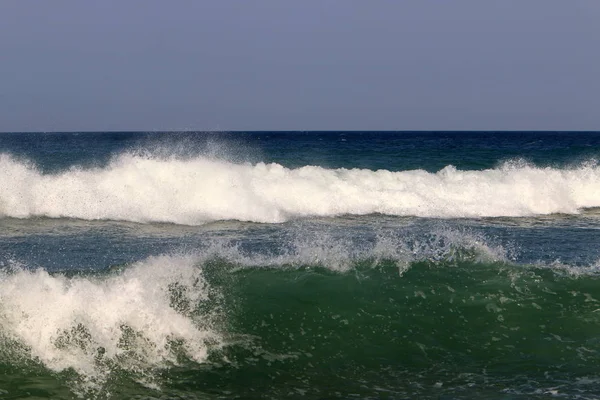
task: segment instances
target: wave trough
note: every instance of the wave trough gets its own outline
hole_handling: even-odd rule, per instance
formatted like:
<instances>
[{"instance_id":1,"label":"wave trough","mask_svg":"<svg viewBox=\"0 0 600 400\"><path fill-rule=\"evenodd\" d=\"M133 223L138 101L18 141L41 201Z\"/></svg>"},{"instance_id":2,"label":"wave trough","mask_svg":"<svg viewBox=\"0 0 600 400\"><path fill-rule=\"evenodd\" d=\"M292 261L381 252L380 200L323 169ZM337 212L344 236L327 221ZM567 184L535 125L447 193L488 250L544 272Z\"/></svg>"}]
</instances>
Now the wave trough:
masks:
<instances>
[{"instance_id":1,"label":"wave trough","mask_svg":"<svg viewBox=\"0 0 600 400\"><path fill-rule=\"evenodd\" d=\"M497 168L479 171L461 171L450 165L435 173L419 170L394 172L386 170L334 169L312 166L290 169L277 164L240 164L202 156L184 159L146 156L126 153L116 157L107 166L92 168L75 167L56 173L42 173L32 164L5 154L0 155L0 216L20 218L43 217L94 220L119 220L137 222L163 222L192 225L218 220L236 220L266 223L278 223L299 217L379 214L441 218L484 217L517 217L559 213L575 214L584 208L600 207L600 167L592 163L575 168L541 168L523 163L507 163Z\"/></svg>"}]
</instances>

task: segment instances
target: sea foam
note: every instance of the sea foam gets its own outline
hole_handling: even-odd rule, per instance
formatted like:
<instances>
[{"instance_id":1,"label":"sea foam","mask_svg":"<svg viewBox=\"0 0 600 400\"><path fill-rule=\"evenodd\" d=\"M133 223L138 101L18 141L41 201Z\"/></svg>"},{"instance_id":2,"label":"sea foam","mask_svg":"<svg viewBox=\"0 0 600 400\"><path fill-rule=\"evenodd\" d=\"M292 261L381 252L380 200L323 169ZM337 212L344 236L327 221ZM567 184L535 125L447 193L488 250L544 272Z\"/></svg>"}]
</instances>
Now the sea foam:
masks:
<instances>
[{"instance_id":1,"label":"sea foam","mask_svg":"<svg viewBox=\"0 0 600 400\"><path fill-rule=\"evenodd\" d=\"M104 167L88 168L75 167L55 173L42 173L33 165L3 153L0 157L0 215L19 218L37 217L119 220L138 222L163 222L194 225L216 220L236 220L269 223L278 223L295 218L315 216L360 215L377 213L390 215L449 218L458 217L517 217L558 213L575 214L583 208L600 207L600 167L594 164L571 168L542 168L522 163L507 163L497 168L478 171L464 171L448 166L434 174L423 170L400 171L353 169L330 169L314 166L291 169L275 163L242 164L201 156L191 158L153 157L131 154L121 154Z\"/></svg>"},{"instance_id":2,"label":"sea foam","mask_svg":"<svg viewBox=\"0 0 600 400\"><path fill-rule=\"evenodd\" d=\"M160 387L160 371L180 362L209 363L211 353L233 344L232 339L247 332L230 332L229 318L235 310L228 309L228 296L235 295L234 285L244 278L244 271L258 269L292 270L316 267L325 268L337 274L352 276L352 272L395 264L399 271L398 279L406 279L404 273L411 268L424 268L419 262L429 262L432 268L460 268L462 262L480 264L494 277L499 269L513 266L509 275L516 277L521 269L526 273L533 268L548 268L562 275L576 268L565 265L517 265L510 248L502 247L486 236L467 230L440 228L423 236L409 237L401 232L381 232L374 241L364 241L360 247L347 239L314 233L303 234L292 239L285 248L275 252L255 249L244 249L235 243L224 239L216 239L191 252L150 257L128 266L117 267L99 274L90 273L71 276L11 264L0 269L0 359L18 363L19 359L40 364L56 373L76 372L73 389L82 395L102 389L112 376L123 371L148 387ZM597 275L597 262L581 275ZM212 279L214 273L231 275L232 279Z\"/></svg>"},{"instance_id":3,"label":"sea foam","mask_svg":"<svg viewBox=\"0 0 600 400\"><path fill-rule=\"evenodd\" d=\"M212 311L204 314L194 312L195 306L211 299L211 289L202 276L202 271L191 256L162 256L147 259L108 276L67 276L50 274L43 269L29 270L15 266L12 272L0 271L0 358L12 357L1 353L8 351L25 353L20 356L35 360L54 372L73 370L82 381L77 382L82 390L102 386L114 369L134 372L139 379L152 378L153 368L176 364L181 356L199 363L207 359L210 347L220 347L221 337L214 328Z\"/></svg>"},{"instance_id":4,"label":"sea foam","mask_svg":"<svg viewBox=\"0 0 600 400\"><path fill-rule=\"evenodd\" d=\"M221 260L218 273L233 274L242 270L261 268L283 270L317 266L338 273L346 273L355 268L374 268L381 261L394 261L402 275L414 261L442 261L447 267L454 261L507 262L508 252L477 233L446 229L440 229L420 239L384 232L374 240L357 246L343 238L307 234L293 239L287 247L276 252L247 250L227 240L220 239L206 242L203 247L190 252L149 257L132 265L113 268L100 274L83 274L71 276L11 263L0 268L0 359L19 359L32 360L55 372L74 371L80 379L76 382L79 389L101 388L114 371L129 371L146 384L152 379L154 370L177 364L181 358L201 364L207 361L211 351L227 346L231 332L226 331L229 310L225 306L224 294L231 288L212 287L206 270L214 260ZM235 281L225 280L227 286Z\"/></svg>"}]
</instances>

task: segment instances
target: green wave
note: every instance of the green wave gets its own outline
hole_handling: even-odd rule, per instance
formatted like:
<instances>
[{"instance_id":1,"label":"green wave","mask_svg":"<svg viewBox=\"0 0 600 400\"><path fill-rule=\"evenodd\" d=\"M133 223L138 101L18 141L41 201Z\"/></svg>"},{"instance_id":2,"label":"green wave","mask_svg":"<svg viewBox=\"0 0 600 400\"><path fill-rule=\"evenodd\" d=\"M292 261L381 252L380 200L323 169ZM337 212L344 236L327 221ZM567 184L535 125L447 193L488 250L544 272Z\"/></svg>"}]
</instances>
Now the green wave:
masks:
<instances>
[{"instance_id":1,"label":"green wave","mask_svg":"<svg viewBox=\"0 0 600 400\"><path fill-rule=\"evenodd\" d=\"M179 362L125 369L118 363L104 365L113 370L101 390L83 393L99 398L127 398L138 395L202 398L293 398L356 397L365 398L542 398L556 394L569 396L598 394L600 387L598 376L600 341L600 277L592 270L553 266L518 265L507 261L482 261L479 253L460 247L438 260L418 260L404 264L395 259L356 259L345 271L333 270L323 263L252 266L215 257L197 264L212 292L219 295L190 304L186 285L169 284L170 307L194 320L216 311L215 326L222 333L223 345L211 344L208 358L201 364L188 358L176 340L170 345ZM73 371L51 372L36 360L25 357L18 344L5 341L0 354L0 385L6 398L72 398L73 383L86 379ZM59 344L63 346L80 346L87 338L85 329ZM129 331L132 362L138 357L135 341L144 339L144 332ZM131 267L120 267L108 272L108 276L121 275Z\"/></svg>"}]
</instances>

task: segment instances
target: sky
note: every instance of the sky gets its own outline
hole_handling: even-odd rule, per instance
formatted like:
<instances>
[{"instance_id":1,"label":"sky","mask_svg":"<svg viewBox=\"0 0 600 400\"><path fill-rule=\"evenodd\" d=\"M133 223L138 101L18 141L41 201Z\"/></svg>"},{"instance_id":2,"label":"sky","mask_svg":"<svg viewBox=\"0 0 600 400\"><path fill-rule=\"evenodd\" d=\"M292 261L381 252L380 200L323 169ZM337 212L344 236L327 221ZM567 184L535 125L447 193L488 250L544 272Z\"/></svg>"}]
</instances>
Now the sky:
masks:
<instances>
[{"instance_id":1,"label":"sky","mask_svg":"<svg viewBox=\"0 0 600 400\"><path fill-rule=\"evenodd\" d=\"M600 0L311 0L295 1L273 0L232 1L172 0L114 0L92 1L66 0L1 0L0 5L0 131L201 130L600 130Z\"/></svg>"}]
</instances>

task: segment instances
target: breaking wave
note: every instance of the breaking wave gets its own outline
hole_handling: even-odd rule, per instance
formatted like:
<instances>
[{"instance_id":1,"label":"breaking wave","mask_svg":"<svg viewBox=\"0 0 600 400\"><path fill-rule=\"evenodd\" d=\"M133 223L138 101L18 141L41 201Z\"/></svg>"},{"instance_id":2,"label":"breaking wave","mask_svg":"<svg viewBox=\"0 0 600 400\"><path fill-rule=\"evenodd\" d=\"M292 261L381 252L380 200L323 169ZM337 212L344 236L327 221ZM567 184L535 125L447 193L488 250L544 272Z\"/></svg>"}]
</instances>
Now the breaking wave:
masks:
<instances>
[{"instance_id":1,"label":"breaking wave","mask_svg":"<svg viewBox=\"0 0 600 400\"><path fill-rule=\"evenodd\" d=\"M367 342L382 343L394 338L398 329L413 334L436 313L456 324L463 312L474 323L452 339L477 350L487 349L489 337L478 330L478 320L500 337L507 329L503 318L519 327L522 321L535 320L535 327L518 329L536 331L546 318L538 309L562 307L568 302L573 311L589 318L598 296L590 287L598 276L597 263L588 269L561 265L516 265L510 250L479 234L460 230L442 229L420 237L384 234L360 246L342 239L323 235L320 239L299 237L286 248L273 251L244 249L228 240L215 240L192 252L151 257L130 265L116 266L106 271L58 273L11 264L0 269L0 360L17 365L31 364L43 367L82 397L111 391L106 387L120 387L132 381L156 392L169 384L167 377L185 368L211 380L210 368L254 368L262 363L290 363L294 371L312 377L314 366L328 368L332 359ZM416 342L406 339L401 348L408 360L418 359L427 345L436 350L435 336L431 344L423 344L426 339L419 334ZM462 343L462 334L474 339ZM494 354L504 354L504 348L498 348ZM447 362L443 353L439 362Z\"/></svg>"},{"instance_id":2,"label":"breaking wave","mask_svg":"<svg viewBox=\"0 0 600 400\"><path fill-rule=\"evenodd\" d=\"M216 220L236 220L266 223L279 223L295 218L315 216L360 215L378 213L387 215L449 218L474 217L517 217L559 213L575 214L586 208L600 207L600 167L593 163L571 168L541 168L521 162L508 162L495 169L463 172L450 165L435 173L419 170L394 172L386 170L334 169L312 166L290 169L278 164L242 164L201 156L189 158L157 157L128 153L116 157L105 166L90 168L75 167L55 173L43 173L33 164L5 154L0 155L0 216L22 218L37 217L116 220L139 222L163 222L194 225Z\"/></svg>"},{"instance_id":3,"label":"breaking wave","mask_svg":"<svg viewBox=\"0 0 600 400\"><path fill-rule=\"evenodd\" d=\"M74 371L77 375L77 388L83 391L100 389L115 370L133 373L140 382L152 385L153 369L177 364L181 357L200 363L207 359L209 348L220 346L221 338L213 326L216 309L200 313L196 309L203 303L214 302L214 295L192 257L156 256L107 276L67 276L60 274L50 274L44 269L30 270L14 266L0 273L0 359L12 359L25 357L38 362L53 372Z\"/></svg>"}]
</instances>

